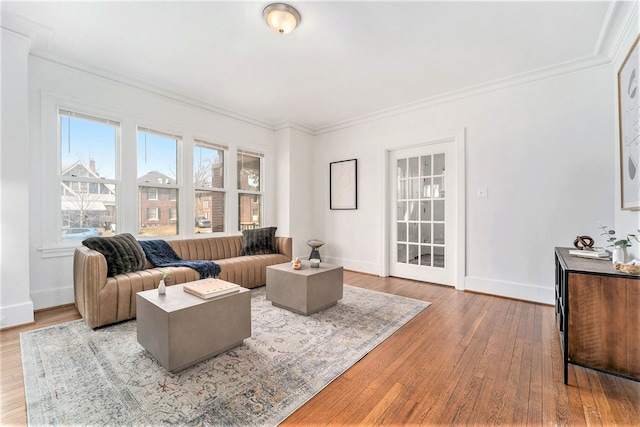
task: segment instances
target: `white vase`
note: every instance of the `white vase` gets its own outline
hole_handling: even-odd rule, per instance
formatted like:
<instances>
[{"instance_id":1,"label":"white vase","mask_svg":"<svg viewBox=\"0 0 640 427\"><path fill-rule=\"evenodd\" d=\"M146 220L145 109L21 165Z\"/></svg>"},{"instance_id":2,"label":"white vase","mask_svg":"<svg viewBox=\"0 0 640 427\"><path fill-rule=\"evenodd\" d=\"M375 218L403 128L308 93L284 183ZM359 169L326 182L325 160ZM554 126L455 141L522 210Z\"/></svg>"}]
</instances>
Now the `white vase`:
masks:
<instances>
[{"instance_id":1,"label":"white vase","mask_svg":"<svg viewBox=\"0 0 640 427\"><path fill-rule=\"evenodd\" d=\"M162 279L159 284L157 290L158 288L158 294L163 295L166 293L166 286L164 280L165 279Z\"/></svg>"},{"instance_id":2,"label":"white vase","mask_svg":"<svg viewBox=\"0 0 640 427\"><path fill-rule=\"evenodd\" d=\"M619 247L614 247L612 250L612 263L615 264L616 262L625 264L629 262L629 259L626 246L617 246Z\"/></svg>"}]
</instances>

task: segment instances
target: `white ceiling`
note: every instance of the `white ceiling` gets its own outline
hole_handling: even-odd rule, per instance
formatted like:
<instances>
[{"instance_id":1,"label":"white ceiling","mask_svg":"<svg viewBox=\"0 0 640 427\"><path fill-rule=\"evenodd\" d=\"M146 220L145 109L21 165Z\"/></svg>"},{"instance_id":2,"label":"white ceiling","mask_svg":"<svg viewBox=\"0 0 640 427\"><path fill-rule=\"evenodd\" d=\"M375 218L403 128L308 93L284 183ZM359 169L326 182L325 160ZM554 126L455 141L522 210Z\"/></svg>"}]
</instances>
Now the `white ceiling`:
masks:
<instances>
[{"instance_id":1,"label":"white ceiling","mask_svg":"<svg viewBox=\"0 0 640 427\"><path fill-rule=\"evenodd\" d=\"M188 2L166 1L114 2L2 2L3 17L29 21L45 28L46 41L34 45L34 53L162 90L273 125L288 121L315 130L366 115L539 70L579 61L597 54L610 2L583 1L487 2L481 1L459 2L416 1L412 2L345 1L323 2L299 0L288 2L299 10L303 21L293 33L282 36L271 31L262 18L262 10L270 2Z\"/></svg>"}]
</instances>

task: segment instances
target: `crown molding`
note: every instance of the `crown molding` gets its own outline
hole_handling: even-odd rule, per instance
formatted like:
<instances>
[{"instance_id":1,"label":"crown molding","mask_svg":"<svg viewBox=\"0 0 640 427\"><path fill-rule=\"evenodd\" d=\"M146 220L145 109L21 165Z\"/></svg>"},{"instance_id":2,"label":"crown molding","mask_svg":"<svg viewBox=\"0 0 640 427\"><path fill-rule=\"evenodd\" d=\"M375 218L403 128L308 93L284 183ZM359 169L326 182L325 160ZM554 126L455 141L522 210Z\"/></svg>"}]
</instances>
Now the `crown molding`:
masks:
<instances>
[{"instance_id":1,"label":"crown molding","mask_svg":"<svg viewBox=\"0 0 640 427\"><path fill-rule=\"evenodd\" d=\"M534 82L553 78L610 63L610 59L604 55L593 55L547 67L537 69L505 78L431 97L426 98L398 106L363 115L344 121L314 129L316 135L327 133L365 123L410 112L483 94L512 87L528 84Z\"/></svg>"},{"instance_id":2,"label":"crown molding","mask_svg":"<svg viewBox=\"0 0 640 427\"><path fill-rule=\"evenodd\" d=\"M611 2L604 19L602 27L592 55L563 63L530 71L478 85L414 101L319 127L315 127L289 121L272 122L240 113L211 103L206 101L171 91L113 71L76 62L50 53L48 49L53 34L52 30L24 18L3 11L1 18L2 28L28 38L31 45L31 57L37 60L47 61L73 70L77 70L127 86L137 90L158 96L215 114L275 132L284 129L293 129L313 136L429 107L491 92L560 76L610 63L618 55L624 44L625 36L632 33L638 34L638 28L640 3L636 1L617 0Z\"/></svg>"},{"instance_id":3,"label":"crown molding","mask_svg":"<svg viewBox=\"0 0 640 427\"><path fill-rule=\"evenodd\" d=\"M292 122L288 120L284 120L273 125L273 130L277 132L278 131L288 129L294 129L301 132L314 136L316 131L312 128L303 124Z\"/></svg>"},{"instance_id":4,"label":"crown molding","mask_svg":"<svg viewBox=\"0 0 640 427\"><path fill-rule=\"evenodd\" d=\"M628 34L632 34L634 39L640 31L640 19L639 15L640 7L640 3L636 1L625 1L615 1L611 3L608 10L597 42L594 51L595 56L600 54L608 56L612 61L617 57L624 44L624 40Z\"/></svg>"},{"instance_id":5,"label":"crown molding","mask_svg":"<svg viewBox=\"0 0 640 427\"><path fill-rule=\"evenodd\" d=\"M634 34L633 39L640 31L639 27L640 19L639 15L640 1L614 0L610 4L606 13L600 33L592 54L578 59L550 66L515 75L476 86L470 87L404 104L313 129L315 135L331 132L363 123L405 113L494 91L547 79L611 63L618 55L624 44L625 36L629 34Z\"/></svg>"},{"instance_id":6,"label":"crown molding","mask_svg":"<svg viewBox=\"0 0 640 427\"><path fill-rule=\"evenodd\" d=\"M113 71L81 63L76 62L48 52L34 49L31 53L31 57L35 60L52 63L73 70L79 71L150 94L187 105L204 111L226 117L268 130L274 130L273 123L257 118L246 115L212 104L208 102L185 95L165 89L131 77L123 75Z\"/></svg>"},{"instance_id":7,"label":"crown molding","mask_svg":"<svg viewBox=\"0 0 640 427\"><path fill-rule=\"evenodd\" d=\"M22 36L29 40L31 49L48 49L53 33L51 29L19 16L5 11L0 14L0 20L2 28Z\"/></svg>"}]
</instances>

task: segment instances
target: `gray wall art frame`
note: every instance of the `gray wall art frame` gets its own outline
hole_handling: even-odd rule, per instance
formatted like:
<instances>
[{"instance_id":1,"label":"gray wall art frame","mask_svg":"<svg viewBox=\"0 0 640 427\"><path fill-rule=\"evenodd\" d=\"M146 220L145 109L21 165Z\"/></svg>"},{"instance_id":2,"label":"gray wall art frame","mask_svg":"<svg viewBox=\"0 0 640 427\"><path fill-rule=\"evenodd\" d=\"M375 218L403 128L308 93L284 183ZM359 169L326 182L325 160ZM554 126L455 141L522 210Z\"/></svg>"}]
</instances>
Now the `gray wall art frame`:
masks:
<instances>
[{"instance_id":1,"label":"gray wall art frame","mask_svg":"<svg viewBox=\"0 0 640 427\"><path fill-rule=\"evenodd\" d=\"M330 162L330 210L352 210L357 209L357 159L351 159L342 161Z\"/></svg>"},{"instance_id":2,"label":"gray wall art frame","mask_svg":"<svg viewBox=\"0 0 640 427\"><path fill-rule=\"evenodd\" d=\"M618 73L619 134L620 142L620 170L621 204L622 210L640 210L640 130L638 126L640 119L640 87L639 83L640 77L640 36L638 36L623 63Z\"/></svg>"}]
</instances>

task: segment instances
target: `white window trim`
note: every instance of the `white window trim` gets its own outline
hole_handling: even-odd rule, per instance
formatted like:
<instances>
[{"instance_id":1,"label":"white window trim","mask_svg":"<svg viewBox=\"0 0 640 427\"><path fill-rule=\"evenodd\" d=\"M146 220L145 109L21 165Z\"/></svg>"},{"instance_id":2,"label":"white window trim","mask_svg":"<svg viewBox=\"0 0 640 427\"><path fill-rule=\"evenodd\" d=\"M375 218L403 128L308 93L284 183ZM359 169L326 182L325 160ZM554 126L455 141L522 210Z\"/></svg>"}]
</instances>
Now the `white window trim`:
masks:
<instances>
[{"instance_id":1,"label":"white window trim","mask_svg":"<svg viewBox=\"0 0 640 427\"><path fill-rule=\"evenodd\" d=\"M91 118L103 118L119 124L116 149L116 207L116 225L119 232L128 231L135 235L139 227L138 218L140 211L138 203L127 203L139 198L140 187L152 186L160 188L165 186L158 183L138 184L136 171L137 131L146 129L178 140L178 166L177 185L168 187L183 191L178 196L177 211L180 219L176 237L167 235L167 239L179 238L210 237L195 234L187 219L194 214L194 202L189 194L195 191L192 181L192 167L184 160L192 157L193 147L201 141L222 141L221 145L208 142L207 146L225 149L224 189L201 189L205 191L225 192L225 231L212 234L233 235L238 233L237 203L239 191L233 188L235 182L237 153L258 154L264 157L261 173L262 221L266 224L273 220L273 196L268 183L273 179L274 171L267 168L273 155L273 146L259 142L244 141L245 147L239 149L236 141L226 141L218 136L205 135L196 137L188 125L167 127L165 122L150 116L138 116L123 112L122 108L111 109L107 106L101 106L52 92L40 91L40 128L33 134L40 134L36 145L40 148L39 161L40 203L36 208L53 214L40 217L40 242L37 248L43 258L72 256L74 249L81 243L61 242L59 230L62 219L59 183L60 148L59 109L83 114ZM115 184L111 181L99 180L102 183ZM192 150L188 155L186 150Z\"/></svg>"},{"instance_id":2,"label":"white window trim","mask_svg":"<svg viewBox=\"0 0 640 427\"><path fill-rule=\"evenodd\" d=\"M193 148L199 147L211 149L215 149L222 150L223 154L223 187L206 187L198 186L194 182L194 189L197 191L214 191L227 192L228 184L228 169L229 151L229 147L225 145L221 144L213 143L206 141L202 139L195 138L194 141ZM193 181L193 170L195 166L195 158L192 165L191 176L191 180Z\"/></svg>"},{"instance_id":3,"label":"white window trim","mask_svg":"<svg viewBox=\"0 0 640 427\"><path fill-rule=\"evenodd\" d=\"M199 216L196 212L195 200L195 196L197 192L218 193L222 193L224 208L223 215L224 219L223 224L224 231L220 232L218 231L205 234L209 237L216 235L228 235L230 229L229 206L229 179L230 175L229 168L230 150L228 145L210 142L209 138L203 138L193 137L192 155L195 148L199 147L211 149L217 149L222 151L223 161L223 187L205 187L196 185L193 179L193 175L195 164L195 159L193 159L191 174L191 180L194 189L192 210L194 217ZM211 216L207 213L205 217L212 221ZM192 225L191 227L191 234L195 233ZM210 209L213 207L203 208L204 209ZM193 220L189 223L193 224Z\"/></svg>"},{"instance_id":4,"label":"white window trim","mask_svg":"<svg viewBox=\"0 0 640 427\"><path fill-rule=\"evenodd\" d=\"M239 208L239 203L240 195L244 194L251 195L260 195L260 210L259 208L260 226L263 227L266 225L265 208L265 154L255 151L238 148L236 158L236 169L237 167L238 154L244 154L254 156L260 158L260 190L245 190L237 189L236 203L238 203L238 210ZM239 175L238 170L236 170L236 177L235 188L239 187L237 182ZM233 226L239 229L240 218L236 218L236 224ZM253 217L253 210L252 215Z\"/></svg>"},{"instance_id":5,"label":"white window trim","mask_svg":"<svg viewBox=\"0 0 640 427\"><path fill-rule=\"evenodd\" d=\"M115 118L112 112L49 95L43 93L41 100L41 131L43 147L42 164L42 204L44 212L54 212L54 214L43 218L42 225L42 246L43 258L53 257L66 254L65 250L77 247L81 243L74 241L64 242L60 232L62 221L61 186L63 182L95 183L113 185L116 189L116 216L122 204L118 189L122 188L120 155L122 140L122 120ZM111 179L102 178L67 176L62 176L61 153L63 142L61 138L61 119L65 116L92 121L116 127L115 138L115 178ZM52 176L56 176L55 183L56 189L52 188ZM49 160L53 158L57 159L55 164ZM49 150L56 150L54 154Z\"/></svg>"}]
</instances>

